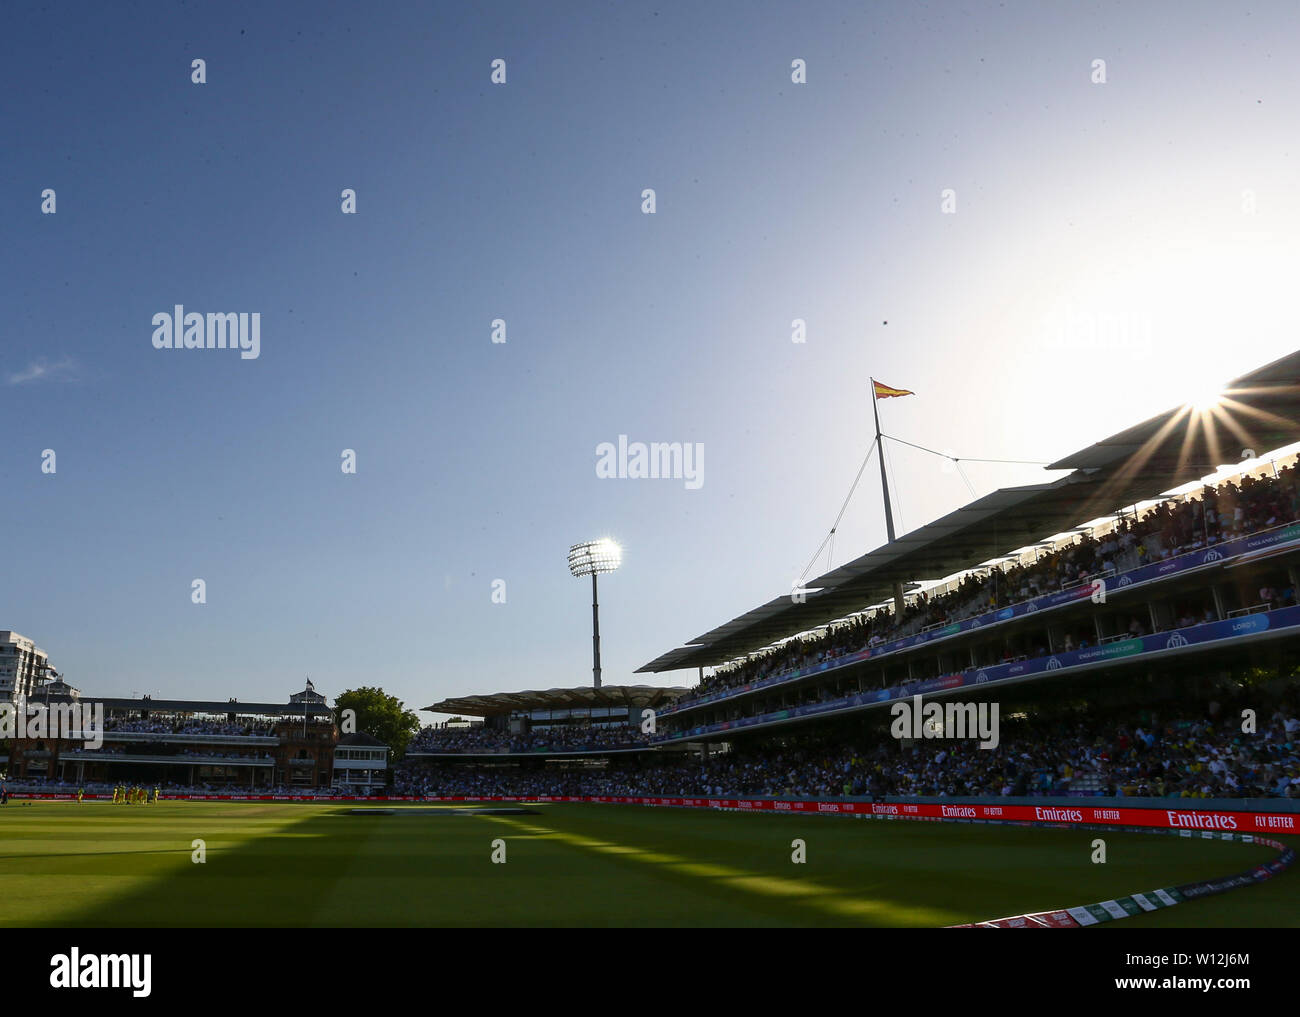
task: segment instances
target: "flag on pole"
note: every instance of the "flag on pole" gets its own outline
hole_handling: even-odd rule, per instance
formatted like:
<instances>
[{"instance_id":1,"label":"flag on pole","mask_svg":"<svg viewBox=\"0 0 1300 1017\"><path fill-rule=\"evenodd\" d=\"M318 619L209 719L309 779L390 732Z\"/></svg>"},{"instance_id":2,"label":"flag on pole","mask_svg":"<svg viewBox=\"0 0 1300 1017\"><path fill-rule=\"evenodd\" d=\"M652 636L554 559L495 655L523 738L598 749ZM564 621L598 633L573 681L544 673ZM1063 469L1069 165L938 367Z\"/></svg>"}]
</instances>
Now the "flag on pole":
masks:
<instances>
[{"instance_id":1,"label":"flag on pole","mask_svg":"<svg viewBox=\"0 0 1300 1017\"><path fill-rule=\"evenodd\" d=\"M909 390L896 389L873 380L874 395L877 398L899 397L916 394Z\"/></svg>"}]
</instances>

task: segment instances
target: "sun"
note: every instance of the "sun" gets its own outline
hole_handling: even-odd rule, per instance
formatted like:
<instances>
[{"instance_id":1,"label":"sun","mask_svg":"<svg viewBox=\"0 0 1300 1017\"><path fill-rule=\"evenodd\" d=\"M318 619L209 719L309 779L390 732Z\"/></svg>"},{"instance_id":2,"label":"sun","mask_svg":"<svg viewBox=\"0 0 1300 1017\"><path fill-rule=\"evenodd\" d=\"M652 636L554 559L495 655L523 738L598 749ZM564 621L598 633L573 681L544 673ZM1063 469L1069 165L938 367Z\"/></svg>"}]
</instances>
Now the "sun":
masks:
<instances>
[{"instance_id":1,"label":"sun","mask_svg":"<svg viewBox=\"0 0 1300 1017\"><path fill-rule=\"evenodd\" d=\"M1189 404L1196 412L1203 414L1208 412L1219 406L1223 398L1223 394L1220 388L1212 388L1199 393Z\"/></svg>"}]
</instances>

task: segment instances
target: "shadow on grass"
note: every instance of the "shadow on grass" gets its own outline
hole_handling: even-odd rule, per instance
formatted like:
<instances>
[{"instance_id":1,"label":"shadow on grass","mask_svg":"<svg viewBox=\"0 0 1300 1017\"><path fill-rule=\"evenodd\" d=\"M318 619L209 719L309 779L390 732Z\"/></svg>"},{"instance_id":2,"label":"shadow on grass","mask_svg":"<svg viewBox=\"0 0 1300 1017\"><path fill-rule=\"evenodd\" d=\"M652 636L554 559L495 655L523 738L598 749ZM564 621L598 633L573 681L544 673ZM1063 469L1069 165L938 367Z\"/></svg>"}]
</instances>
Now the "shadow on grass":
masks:
<instances>
[{"instance_id":1,"label":"shadow on grass","mask_svg":"<svg viewBox=\"0 0 1300 1017\"><path fill-rule=\"evenodd\" d=\"M165 849L113 851L58 852L60 858L86 857L136 856L141 855L170 855L182 853L182 848L166 848ZM0 865L15 860L36 860L44 862L49 861L51 856L47 853L35 854L8 854L0 853ZM189 854L188 849L184 849L184 853Z\"/></svg>"},{"instance_id":2,"label":"shadow on grass","mask_svg":"<svg viewBox=\"0 0 1300 1017\"><path fill-rule=\"evenodd\" d=\"M182 853L183 860L122 893L60 917L58 925L66 927L298 927L311 925L319 905L331 895L357 859L366 855L366 845L379 831L378 825L344 817L341 809L293 817L273 832L250 837L242 836L229 817L208 817L196 812L192 820L176 820L173 829L158 831L160 839L174 832L178 847L98 854L151 856ZM193 862L192 839L206 841L206 861ZM318 838L328 845L326 851L309 846Z\"/></svg>"}]
</instances>

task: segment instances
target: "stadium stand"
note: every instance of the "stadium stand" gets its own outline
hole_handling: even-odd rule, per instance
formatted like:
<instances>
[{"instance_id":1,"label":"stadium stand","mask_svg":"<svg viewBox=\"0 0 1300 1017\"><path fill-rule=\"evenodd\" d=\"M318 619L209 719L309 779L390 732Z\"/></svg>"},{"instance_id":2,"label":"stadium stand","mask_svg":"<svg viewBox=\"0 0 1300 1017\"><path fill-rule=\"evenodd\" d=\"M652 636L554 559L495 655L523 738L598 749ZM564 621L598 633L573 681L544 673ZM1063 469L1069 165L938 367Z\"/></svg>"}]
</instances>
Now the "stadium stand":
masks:
<instances>
[{"instance_id":1,"label":"stadium stand","mask_svg":"<svg viewBox=\"0 0 1300 1017\"><path fill-rule=\"evenodd\" d=\"M1051 464L1069 475L1043 484L994 492L808 583L805 595L775 599L648 663L642 673L699 668L699 684L654 705L656 729L641 742L633 731L639 707L624 710L622 735L593 735L534 727L535 693L472 697L431 707L489 718L480 728L427 730L397 773L397 788L429 795L932 797L1296 798L1300 791L1300 603L1300 478L1293 449L1300 440L1300 352L1226 386L1237 419L1217 436L1189 405L1173 409ZM959 693L969 706L1000 709L1000 737L992 748L972 739L903 737L888 729L893 707L917 697L950 705ZM1277 450L1226 467L1231 447ZM906 591L901 612L890 598L900 585Z\"/></svg>"},{"instance_id":2,"label":"stadium stand","mask_svg":"<svg viewBox=\"0 0 1300 1017\"><path fill-rule=\"evenodd\" d=\"M443 796L603 795L770 796L803 797L1057 796L1102 795L1185 798L1300 798L1300 696L1294 689L1282 697L1252 695L1240 701L1272 706L1255 737L1242 735L1236 703L1213 701L1173 712L1129 708L1092 712L1084 719L1050 707L1038 715L1004 722L1000 745L989 751L969 740L921 740L902 748L882 729L850 739L818 733L768 740L701 759L682 753L671 759L651 752L627 763L612 759L605 768L496 768L419 760L409 760L396 772L395 793Z\"/></svg>"},{"instance_id":3,"label":"stadium stand","mask_svg":"<svg viewBox=\"0 0 1300 1017\"><path fill-rule=\"evenodd\" d=\"M93 698L79 694L52 694L44 687L33 704L57 707L75 703L103 705L102 744L94 746L84 738L38 736L12 739L2 763L12 789L31 787L92 788L128 783L176 789L231 789L237 791L291 787L304 792L329 788L345 777L369 788L385 782L386 761L360 767L349 765L345 776L334 763L339 734L325 699L309 685L280 704L180 700Z\"/></svg>"},{"instance_id":4,"label":"stadium stand","mask_svg":"<svg viewBox=\"0 0 1300 1017\"><path fill-rule=\"evenodd\" d=\"M603 749L645 747L649 739L640 733L639 728L618 728L576 727L515 733L481 727L469 728L426 727L421 729L408 748L408 752L439 754L449 753L530 752L569 750L596 751Z\"/></svg>"},{"instance_id":5,"label":"stadium stand","mask_svg":"<svg viewBox=\"0 0 1300 1017\"><path fill-rule=\"evenodd\" d=\"M681 709L705 696L733 689L770 676L831 661L868 647L876 646L1060 590L1065 590L1134 570L1149 563L1184 554L1300 519L1300 486L1295 465L1287 465L1273 478L1247 477L1209 489L1203 497L1163 501L1147 509L1138 520L1119 519L1112 531L1099 538L1084 533L1063 547L1041 555L1033 563L962 576L955 588L934 596L921 593L911 600L902 616L895 620L892 605L879 608L869 616L834 626L818 637L792 640L782 646L706 676L692 692L676 702ZM1212 616L1213 606L1204 599L1186 606L1173 627L1184 627ZM1272 589L1271 606L1295 606L1297 597L1293 584ZM1072 636L1066 650L1078 649ZM1078 643L1088 645L1086 635Z\"/></svg>"}]
</instances>

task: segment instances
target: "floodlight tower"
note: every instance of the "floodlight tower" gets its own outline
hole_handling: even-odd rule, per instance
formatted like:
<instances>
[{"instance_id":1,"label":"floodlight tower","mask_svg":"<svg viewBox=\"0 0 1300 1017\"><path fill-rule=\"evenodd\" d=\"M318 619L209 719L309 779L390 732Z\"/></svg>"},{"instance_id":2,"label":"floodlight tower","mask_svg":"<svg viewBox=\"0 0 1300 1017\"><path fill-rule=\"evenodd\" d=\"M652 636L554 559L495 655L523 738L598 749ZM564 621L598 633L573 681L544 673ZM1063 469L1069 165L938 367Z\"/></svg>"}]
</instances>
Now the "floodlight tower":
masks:
<instances>
[{"instance_id":1,"label":"floodlight tower","mask_svg":"<svg viewBox=\"0 0 1300 1017\"><path fill-rule=\"evenodd\" d=\"M621 547L611 539L605 539L577 544L571 547L568 556L568 564L571 574L576 577L591 576L593 593L593 665L594 687L601 688L601 676L597 580L598 574L616 571L621 563Z\"/></svg>"}]
</instances>

